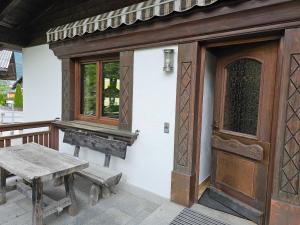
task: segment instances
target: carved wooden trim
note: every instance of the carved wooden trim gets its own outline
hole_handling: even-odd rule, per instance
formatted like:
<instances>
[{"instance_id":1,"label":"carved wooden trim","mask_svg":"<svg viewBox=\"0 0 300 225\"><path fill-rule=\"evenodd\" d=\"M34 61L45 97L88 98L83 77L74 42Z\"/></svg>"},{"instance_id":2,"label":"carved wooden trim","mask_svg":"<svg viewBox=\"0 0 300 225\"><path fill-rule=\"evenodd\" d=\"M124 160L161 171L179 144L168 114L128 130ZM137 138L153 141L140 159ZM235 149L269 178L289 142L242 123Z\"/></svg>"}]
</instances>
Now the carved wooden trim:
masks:
<instances>
[{"instance_id":1,"label":"carved wooden trim","mask_svg":"<svg viewBox=\"0 0 300 225\"><path fill-rule=\"evenodd\" d=\"M120 105L119 124L119 128L124 130L128 130L131 131L132 127L132 109L133 87L133 69L134 57L134 53L135 52L131 51L120 52Z\"/></svg>"},{"instance_id":2,"label":"carved wooden trim","mask_svg":"<svg viewBox=\"0 0 300 225\"><path fill-rule=\"evenodd\" d=\"M112 140L95 135L89 132L77 131L79 130L71 129L66 129L65 132L63 142L66 143L77 146L86 147L93 150L109 155L111 155L124 159L126 158L127 147L127 143L122 141L116 140Z\"/></svg>"},{"instance_id":3,"label":"carved wooden trim","mask_svg":"<svg viewBox=\"0 0 300 225\"><path fill-rule=\"evenodd\" d=\"M287 100L285 132L284 143L282 154L281 168L280 175L280 191L285 192L292 195L299 195L299 191L300 161L300 111L299 113L300 105L300 53L298 54L292 54L290 57L289 87Z\"/></svg>"},{"instance_id":4,"label":"carved wooden trim","mask_svg":"<svg viewBox=\"0 0 300 225\"><path fill-rule=\"evenodd\" d=\"M232 139L228 140L226 140L214 135L212 138L212 144L213 148L215 148L219 150L225 151L256 160L261 161L263 160L263 153L264 151L262 147L256 144L252 145L246 145L237 140Z\"/></svg>"},{"instance_id":5,"label":"carved wooden trim","mask_svg":"<svg viewBox=\"0 0 300 225\"><path fill-rule=\"evenodd\" d=\"M198 43L196 42L179 45L178 60L177 94L176 107L176 114L175 137L174 167L174 171L183 173L187 175L191 175L194 162L193 156L194 152L194 123L195 119L194 117L196 108L195 103L196 88L197 84L198 62L197 60L198 56Z\"/></svg>"},{"instance_id":6,"label":"carved wooden trim","mask_svg":"<svg viewBox=\"0 0 300 225\"><path fill-rule=\"evenodd\" d=\"M62 120L67 121L69 121L74 120L75 106L74 108L75 100L75 91L74 93L75 83L74 73L75 67L74 63L71 59L67 58L63 58L62 61Z\"/></svg>"},{"instance_id":7,"label":"carved wooden trim","mask_svg":"<svg viewBox=\"0 0 300 225\"><path fill-rule=\"evenodd\" d=\"M274 165L275 167L274 171L273 194L271 198L290 203L294 205L300 206L300 44L300 28L296 28L294 29L289 29L285 31L284 44L282 51L283 59L281 86L279 91L280 95L279 99L278 116L278 126L276 138L276 152Z\"/></svg>"}]
</instances>

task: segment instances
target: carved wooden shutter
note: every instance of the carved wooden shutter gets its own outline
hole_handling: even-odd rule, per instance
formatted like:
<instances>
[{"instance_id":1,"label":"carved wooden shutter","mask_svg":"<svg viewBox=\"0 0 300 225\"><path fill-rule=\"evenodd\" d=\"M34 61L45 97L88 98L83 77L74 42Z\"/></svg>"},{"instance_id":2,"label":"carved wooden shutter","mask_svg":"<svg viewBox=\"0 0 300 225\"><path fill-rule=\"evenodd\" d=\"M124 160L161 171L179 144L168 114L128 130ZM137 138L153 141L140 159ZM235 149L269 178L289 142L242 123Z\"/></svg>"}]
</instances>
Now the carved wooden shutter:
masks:
<instances>
[{"instance_id":1,"label":"carved wooden shutter","mask_svg":"<svg viewBox=\"0 0 300 225\"><path fill-rule=\"evenodd\" d=\"M176 107L176 124L175 131L174 164L174 169L172 175L172 200L178 203L189 206L193 201L193 189L195 185L195 174L193 170L195 161L194 152L195 114L196 106L195 102L196 98L198 66L198 43L196 42L179 45L178 60L177 94Z\"/></svg>"},{"instance_id":2,"label":"carved wooden shutter","mask_svg":"<svg viewBox=\"0 0 300 225\"><path fill-rule=\"evenodd\" d=\"M120 105L119 124L119 128L124 130L128 130L131 131L132 127L132 108L133 86L133 69L134 57L134 53L135 52L131 51L120 52Z\"/></svg>"}]
</instances>

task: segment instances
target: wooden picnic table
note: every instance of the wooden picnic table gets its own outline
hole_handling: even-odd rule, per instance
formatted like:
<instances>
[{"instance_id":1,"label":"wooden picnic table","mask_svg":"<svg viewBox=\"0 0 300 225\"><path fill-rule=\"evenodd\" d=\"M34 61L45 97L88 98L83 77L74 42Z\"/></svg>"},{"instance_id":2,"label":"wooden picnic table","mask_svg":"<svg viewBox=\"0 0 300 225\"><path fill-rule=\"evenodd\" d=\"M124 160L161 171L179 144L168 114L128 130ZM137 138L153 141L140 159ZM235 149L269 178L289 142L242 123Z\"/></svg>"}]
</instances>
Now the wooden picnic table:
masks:
<instances>
[{"instance_id":1,"label":"wooden picnic table","mask_svg":"<svg viewBox=\"0 0 300 225\"><path fill-rule=\"evenodd\" d=\"M88 162L81 160L77 158L34 143L29 143L22 145L4 148L0 149L0 205L6 203L6 177L7 171L22 178L31 184L33 190L24 188L24 184L20 185L18 189L21 189L24 194L31 195L33 207L32 218L32 225L43 225L43 217L55 212L58 209L63 209L64 207L68 207L69 214L73 216L77 214L77 208L75 194L73 184L73 173L80 171L88 167ZM55 201L43 195L43 183L60 177L64 177L64 181L66 193L66 198L59 201ZM43 207L45 198L47 207Z\"/></svg>"}]
</instances>

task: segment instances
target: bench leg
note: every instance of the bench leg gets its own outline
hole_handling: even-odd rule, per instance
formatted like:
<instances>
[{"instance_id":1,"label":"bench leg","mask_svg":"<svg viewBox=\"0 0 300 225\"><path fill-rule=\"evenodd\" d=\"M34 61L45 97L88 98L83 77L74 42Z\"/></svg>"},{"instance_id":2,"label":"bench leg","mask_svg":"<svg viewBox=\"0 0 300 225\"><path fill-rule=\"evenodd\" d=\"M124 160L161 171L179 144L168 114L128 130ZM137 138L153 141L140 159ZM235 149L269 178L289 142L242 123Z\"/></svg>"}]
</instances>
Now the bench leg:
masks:
<instances>
[{"instance_id":1,"label":"bench leg","mask_svg":"<svg viewBox=\"0 0 300 225\"><path fill-rule=\"evenodd\" d=\"M43 183L39 180L34 180L32 184L32 202L33 206L32 217L32 224L35 225L43 225Z\"/></svg>"},{"instance_id":2,"label":"bench leg","mask_svg":"<svg viewBox=\"0 0 300 225\"><path fill-rule=\"evenodd\" d=\"M101 195L101 189L99 185L95 184L94 183L91 187L90 191L90 195L89 198L90 196L89 202L91 206L93 206L97 204Z\"/></svg>"},{"instance_id":3,"label":"bench leg","mask_svg":"<svg viewBox=\"0 0 300 225\"><path fill-rule=\"evenodd\" d=\"M54 187L57 187L62 185L63 183L63 178L61 177L54 179L53 182Z\"/></svg>"},{"instance_id":4,"label":"bench leg","mask_svg":"<svg viewBox=\"0 0 300 225\"><path fill-rule=\"evenodd\" d=\"M111 192L109 188L110 187L102 186L102 197L105 198L109 198L111 196Z\"/></svg>"},{"instance_id":5,"label":"bench leg","mask_svg":"<svg viewBox=\"0 0 300 225\"><path fill-rule=\"evenodd\" d=\"M6 171L4 169L0 168L0 205L5 204L6 202Z\"/></svg>"},{"instance_id":6,"label":"bench leg","mask_svg":"<svg viewBox=\"0 0 300 225\"><path fill-rule=\"evenodd\" d=\"M69 215L74 216L76 216L78 214L78 210L76 198L74 188L74 179L72 175L68 175L64 177L64 183L66 192L66 196L70 198L71 200L71 204L68 208L68 211Z\"/></svg>"}]
</instances>

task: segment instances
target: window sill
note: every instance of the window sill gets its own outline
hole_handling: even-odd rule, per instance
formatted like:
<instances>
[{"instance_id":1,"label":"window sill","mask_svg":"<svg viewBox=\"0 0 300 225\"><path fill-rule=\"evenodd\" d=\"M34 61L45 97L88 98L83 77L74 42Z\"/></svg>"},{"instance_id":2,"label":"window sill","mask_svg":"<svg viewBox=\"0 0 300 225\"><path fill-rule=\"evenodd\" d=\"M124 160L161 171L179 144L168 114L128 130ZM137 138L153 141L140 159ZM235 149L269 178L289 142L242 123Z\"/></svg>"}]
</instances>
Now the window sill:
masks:
<instances>
[{"instance_id":1,"label":"window sill","mask_svg":"<svg viewBox=\"0 0 300 225\"><path fill-rule=\"evenodd\" d=\"M128 145L131 146L137 138L138 134L138 132L133 133L128 131L122 130L121 130L116 126L112 126L95 123L82 121L75 120L73 121L56 121L52 123L63 131L67 129L72 129L84 131L103 137L107 138L111 136L116 140L127 142Z\"/></svg>"}]
</instances>

